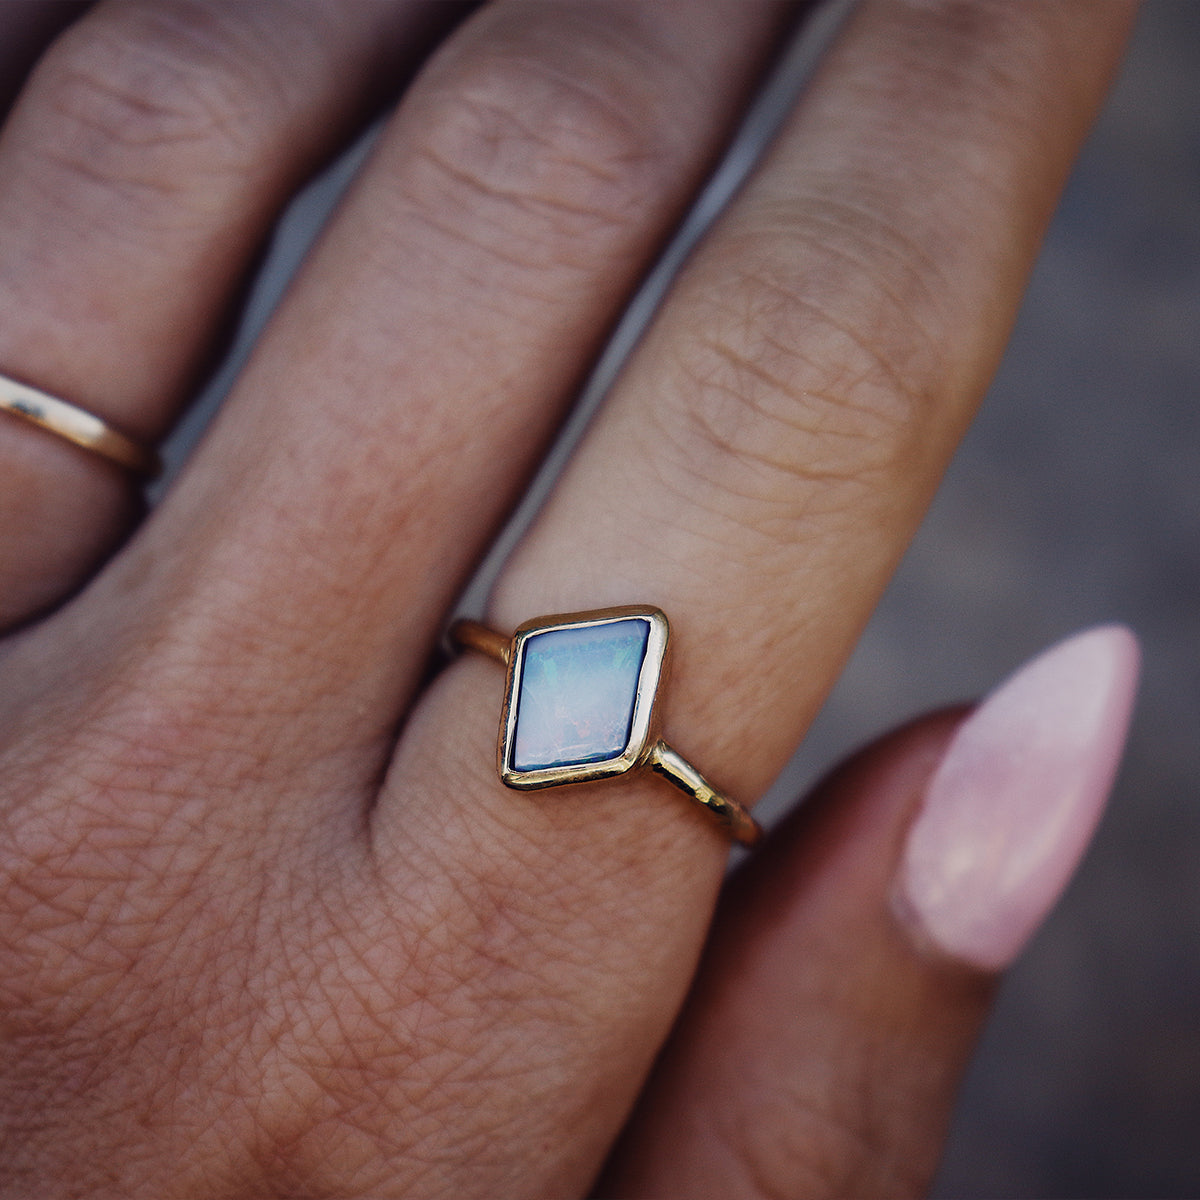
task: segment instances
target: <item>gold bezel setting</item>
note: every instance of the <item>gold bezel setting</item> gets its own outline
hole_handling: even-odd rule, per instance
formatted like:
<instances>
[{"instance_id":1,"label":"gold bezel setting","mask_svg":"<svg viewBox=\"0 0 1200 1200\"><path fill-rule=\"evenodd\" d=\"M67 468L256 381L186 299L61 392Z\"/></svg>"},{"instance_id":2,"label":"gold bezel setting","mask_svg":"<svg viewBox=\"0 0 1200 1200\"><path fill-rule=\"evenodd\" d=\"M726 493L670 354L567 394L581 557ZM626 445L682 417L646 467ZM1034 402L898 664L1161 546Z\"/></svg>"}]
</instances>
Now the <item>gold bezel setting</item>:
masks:
<instances>
[{"instance_id":1,"label":"gold bezel setting","mask_svg":"<svg viewBox=\"0 0 1200 1200\"><path fill-rule=\"evenodd\" d=\"M511 789L532 790L619 776L640 767L665 779L699 805L737 842L753 847L764 833L746 807L710 783L691 763L660 737L656 699L667 672L669 626L663 611L651 606L627 606L536 618L521 625L511 638L467 617L454 621L447 634L452 645L481 653L506 667L507 676L497 756L500 780ZM534 749L548 746L544 731L575 730L583 747L589 737L609 756L598 759L588 756L572 761L518 769L514 763L523 677L530 643L539 635L618 623L633 618L648 623L623 746L618 752L609 754L617 728L609 718L613 710L602 703L589 710L570 695L579 684L578 666L567 666L568 680L554 680L555 656L551 650L542 676L531 695L544 688L550 695L548 721L545 712L534 717L534 737L524 750L536 759ZM607 682L595 674L597 688L627 687L620 663L598 664L610 676ZM572 651L569 645L559 647L569 661ZM548 705L545 693L534 707Z\"/></svg>"},{"instance_id":2,"label":"gold bezel setting","mask_svg":"<svg viewBox=\"0 0 1200 1200\"><path fill-rule=\"evenodd\" d=\"M601 779L622 774L646 761L656 741L655 700L665 671L670 630L665 613L654 607L626 606L581 613L559 614L535 619L520 626L514 634L510 650L498 748L499 771L503 784L522 791ZM648 627L625 744L620 753L598 761L572 762L521 770L515 766L514 756L521 688L527 649L534 638L555 631L594 628L632 620L645 621Z\"/></svg>"}]
</instances>

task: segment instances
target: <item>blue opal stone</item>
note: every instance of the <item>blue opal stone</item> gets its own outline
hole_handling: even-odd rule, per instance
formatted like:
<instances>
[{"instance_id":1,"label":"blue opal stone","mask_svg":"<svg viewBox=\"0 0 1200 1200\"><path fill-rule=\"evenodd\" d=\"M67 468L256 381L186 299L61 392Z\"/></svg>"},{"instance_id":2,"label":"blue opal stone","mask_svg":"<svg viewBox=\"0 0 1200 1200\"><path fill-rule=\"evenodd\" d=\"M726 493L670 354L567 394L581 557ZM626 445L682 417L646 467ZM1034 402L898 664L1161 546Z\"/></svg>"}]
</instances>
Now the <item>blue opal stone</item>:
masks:
<instances>
[{"instance_id":1,"label":"blue opal stone","mask_svg":"<svg viewBox=\"0 0 1200 1200\"><path fill-rule=\"evenodd\" d=\"M554 629L532 635L526 640L516 702L517 714L511 765L517 772L598 762L619 756L626 748L631 730L639 677L649 634L649 622L641 618L630 618L595 626Z\"/></svg>"}]
</instances>

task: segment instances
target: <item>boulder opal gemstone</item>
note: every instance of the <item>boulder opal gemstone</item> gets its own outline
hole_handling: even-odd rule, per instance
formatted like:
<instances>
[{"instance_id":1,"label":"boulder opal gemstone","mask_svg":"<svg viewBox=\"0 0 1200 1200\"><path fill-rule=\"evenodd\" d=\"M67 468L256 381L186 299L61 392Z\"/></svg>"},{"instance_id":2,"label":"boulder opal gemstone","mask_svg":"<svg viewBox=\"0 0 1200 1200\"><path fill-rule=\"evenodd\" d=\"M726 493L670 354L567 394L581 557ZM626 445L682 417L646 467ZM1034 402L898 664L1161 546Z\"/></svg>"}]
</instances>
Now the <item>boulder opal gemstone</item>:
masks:
<instances>
[{"instance_id":1,"label":"boulder opal gemstone","mask_svg":"<svg viewBox=\"0 0 1200 1200\"><path fill-rule=\"evenodd\" d=\"M595 625L552 629L530 636L525 643L516 700L516 719L511 765L517 772L606 761L624 753L630 736L641 669L651 626L645 618L631 617Z\"/></svg>"}]
</instances>

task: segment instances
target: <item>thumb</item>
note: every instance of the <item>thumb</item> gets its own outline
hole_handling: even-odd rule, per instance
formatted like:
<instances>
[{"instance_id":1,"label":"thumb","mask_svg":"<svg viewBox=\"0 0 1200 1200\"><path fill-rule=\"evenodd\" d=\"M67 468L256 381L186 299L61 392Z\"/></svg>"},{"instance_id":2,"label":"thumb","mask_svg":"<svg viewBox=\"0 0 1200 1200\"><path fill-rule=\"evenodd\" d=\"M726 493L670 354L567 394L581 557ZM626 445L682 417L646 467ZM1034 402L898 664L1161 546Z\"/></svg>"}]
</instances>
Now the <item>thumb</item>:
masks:
<instances>
[{"instance_id":1,"label":"thumb","mask_svg":"<svg viewBox=\"0 0 1200 1200\"><path fill-rule=\"evenodd\" d=\"M1064 889L1099 819L1119 760L1136 685L1137 643L1123 627L1102 627L1062 642L1021 669L969 715L960 710L927 716L869 746L831 776L737 873L725 892L705 958L686 1008L598 1188L602 1196L777 1197L921 1194L936 1167L958 1082L989 1006L996 976L1019 952Z\"/></svg>"}]
</instances>

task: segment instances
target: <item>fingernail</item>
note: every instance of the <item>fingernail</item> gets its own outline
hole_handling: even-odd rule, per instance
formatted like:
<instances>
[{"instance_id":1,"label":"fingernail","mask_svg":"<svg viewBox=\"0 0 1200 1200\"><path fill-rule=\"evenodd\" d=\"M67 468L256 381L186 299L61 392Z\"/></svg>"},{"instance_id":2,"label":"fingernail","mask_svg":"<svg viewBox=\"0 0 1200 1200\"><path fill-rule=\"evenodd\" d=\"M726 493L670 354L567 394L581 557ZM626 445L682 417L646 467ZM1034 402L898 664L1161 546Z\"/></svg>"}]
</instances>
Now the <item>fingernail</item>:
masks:
<instances>
[{"instance_id":1,"label":"fingernail","mask_svg":"<svg viewBox=\"0 0 1200 1200\"><path fill-rule=\"evenodd\" d=\"M933 776L905 846L895 896L897 913L920 940L956 958L988 970L1000 970L1012 962L1052 908L1071 877L1099 821L1121 758L1136 690L1140 657L1137 640L1126 627L1109 625L1088 630L1060 642L1026 664L988 696L957 731Z\"/></svg>"}]
</instances>

